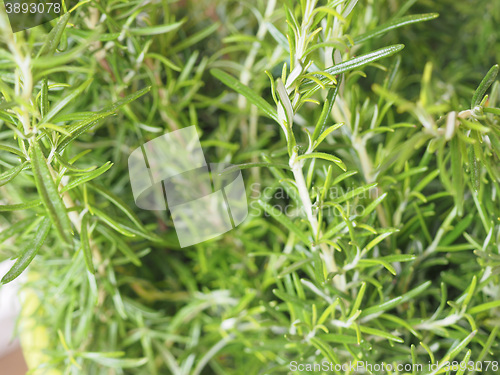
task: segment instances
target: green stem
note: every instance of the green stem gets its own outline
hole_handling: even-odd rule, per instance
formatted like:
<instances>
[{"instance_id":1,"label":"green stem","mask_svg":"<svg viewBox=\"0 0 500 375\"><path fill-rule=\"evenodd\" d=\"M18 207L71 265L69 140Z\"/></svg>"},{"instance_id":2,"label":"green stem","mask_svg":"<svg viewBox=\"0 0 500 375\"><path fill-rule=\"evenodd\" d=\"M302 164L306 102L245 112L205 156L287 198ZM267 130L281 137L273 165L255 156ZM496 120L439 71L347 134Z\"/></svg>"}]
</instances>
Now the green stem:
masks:
<instances>
[{"instance_id":1,"label":"green stem","mask_svg":"<svg viewBox=\"0 0 500 375\"><path fill-rule=\"evenodd\" d=\"M290 164L297 188L298 188L299 195L308 220L312 229L314 240L310 250L317 251L319 246L328 273L334 273L338 272L338 268L336 264L332 249L326 243L316 244L321 234L317 218L313 212L312 204L302 170L303 161L297 160L297 155L295 152L290 160ZM333 280L336 288L340 290L345 290L345 275L337 274Z\"/></svg>"}]
</instances>

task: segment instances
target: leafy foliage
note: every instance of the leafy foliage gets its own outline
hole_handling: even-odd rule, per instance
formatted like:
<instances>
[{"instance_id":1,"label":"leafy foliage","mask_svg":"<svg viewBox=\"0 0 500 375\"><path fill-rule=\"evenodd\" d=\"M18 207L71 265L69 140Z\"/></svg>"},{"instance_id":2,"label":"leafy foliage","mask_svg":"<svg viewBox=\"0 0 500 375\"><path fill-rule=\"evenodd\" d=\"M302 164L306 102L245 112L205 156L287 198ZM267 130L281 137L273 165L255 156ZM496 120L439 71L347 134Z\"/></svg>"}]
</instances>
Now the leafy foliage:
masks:
<instances>
[{"instance_id":1,"label":"leafy foliage","mask_svg":"<svg viewBox=\"0 0 500 375\"><path fill-rule=\"evenodd\" d=\"M231 374L292 373L289 362L342 364L350 362L423 364L427 374L446 373L445 361L498 360L500 210L498 197L500 177L500 85L497 79L498 59L484 34L500 37L491 19L481 25L482 36L453 47L461 66L458 71L446 67L446 53L430 53L432 43L445 44L453 32L435 32L451 21L438 3L434 10L410 0L395 9L397 2L319 1L315 0L238 2L214 1L143 2L85 1L55 22L13 35L0 9L0 126L1 258L17 259L1 283L11 282L29 267L30 277L24 288L35 292L40 304L31 317L50 334L42 363L26 354L30 367L68 374ZM133 203L126 162L132 149L164 133L195 124L211 161L229 161L244 172L251 212L244 224L220 238L181 251L168 212L141 211ZM464 29L475 28L485 11L476 5ZM444 1L452 12L463 12L466 2Z\"/></svg>"}]
</instances>

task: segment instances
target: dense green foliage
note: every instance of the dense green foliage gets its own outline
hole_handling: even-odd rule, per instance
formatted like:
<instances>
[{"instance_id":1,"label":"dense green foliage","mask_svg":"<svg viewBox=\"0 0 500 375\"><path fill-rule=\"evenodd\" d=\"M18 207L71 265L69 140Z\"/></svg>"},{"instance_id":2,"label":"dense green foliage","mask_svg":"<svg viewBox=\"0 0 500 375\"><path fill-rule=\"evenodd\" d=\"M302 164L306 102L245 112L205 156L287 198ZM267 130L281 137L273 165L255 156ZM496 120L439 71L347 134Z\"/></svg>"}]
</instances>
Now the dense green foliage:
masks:
<instances>
[{"instance_id":1,"label":"dense green foliage","mask_svg":"<svg viewBox=\"0 0 500 375\"><path fill-rule=\"evenodd\" d=\"M295 373L289 363L349 363L424 364L424 374L448 373L444 361L498 361L500 316L500 83L496 80L500 58L500 2L485 1L359 1L354 0L182 1L90 1L81 3L56 21L13 35L0 8L0 258L17 260L2 282L10 282L23 272L32 273L25 287L36 294L41 303L33 318L48 330L50 341L39 369L57 369L66 374L249 374ZM134 204L127 167L129 153L149 139L186 126L197 125L208 160L238 164L244 173L250 211L243 225L214 240L181 250L168 212L139 210ZM497 373L491 366L482 373Z\"/></svg>"}]
</instances>

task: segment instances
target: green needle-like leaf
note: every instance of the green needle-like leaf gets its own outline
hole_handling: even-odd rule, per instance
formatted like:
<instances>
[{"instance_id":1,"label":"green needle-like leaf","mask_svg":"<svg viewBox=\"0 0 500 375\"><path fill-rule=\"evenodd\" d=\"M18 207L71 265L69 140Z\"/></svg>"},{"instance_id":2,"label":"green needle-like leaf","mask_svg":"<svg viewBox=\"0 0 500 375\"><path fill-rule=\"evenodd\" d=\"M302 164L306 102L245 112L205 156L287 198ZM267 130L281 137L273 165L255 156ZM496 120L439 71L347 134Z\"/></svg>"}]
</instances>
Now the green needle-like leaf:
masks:
<instances>
[{"instance_id":1,"label":"green needle-like leaf","mask_svg":"<svg viewBox=\"0 0 500 375\"><path fill-rule=\"evenodd\" d=\"M380 36L392 30L408 25L412 24L431 20L440 16L436 13L429 13L427 14L421 14L411 15L399 18L383 24L369 31L354 38L354 44L359 44L368 40L372 38Z\"/></svg>"},{"instance_id":2,"label":"green needle-like leaf","mask_svg":"<svg viewBox=\"0 0 500 375\"><path fill-rule=\"evenodd\" d=\"M500 300L495 300L497 301L493 301L478 305L471 308L468 311L469 314L475 314L486 311L490 309L500 307Z\"/></svg>"},{"instance_id":3,"label":"green needle-like leaf","mask_svg":"<svg viewBox=\"0 0 500 375\"><path fill-rule=\"evenodd\" d=\"M111 218L111 217L100 210L94 207L93 206L92 210L96 215L98 217L104 222L112 228L121 234L128 237L137 237L135 236L137 235L130 231L120 223L117 221Z\"/></svg>"},{"instance_id":4,"label":"green needle-like leaf","mask_svg":"<svg viewBox=\"0 0 500 375\"><path fill-rule=\"evenodd\" d=\"M315 144L314 148L317 148L326 138L331 133L339 128L345 124L343 123L339 123L341 124L336 124L328 128L321 133L315 142Z\"/></svg>"},{"instance_id":5,"label":"green needle-like leaf","mask_svg":"<svg viewBox=\"0 0 500 375\"><path fill-rule=\"evenodd\" d=\"M97 169L87 173L84 175L73 180L61 189L61 193L63 193L76 187L87 182L95 179L106 172L107 171L113 166L113 163L109 162Z\"/></svg>"},{"instance_id":6,"label":"green needle-like leaf","mask_svg":"<svg viewBox=\"0 0 500 375\"><path fill-rule=\"evenodd\" d=\"M391 309L395 307L424 292L432 283L431 281L427 281L410 291L402 295L385 302L381 304L364 309L360 315L360 317L364 317L369 316L373 314L379 314L383 312Z\"/></svg>"},{"instance_id":7,"label":"green needle-like leaf","mask_svg":"<svg viewBox=\"0 0 500 375\"><path fill-rule=\"evenodd\" d=\"M148 27L134 28L130 29L129 32L134 35L149 36L153 35L157 35L167 33L173 31L177 29L183 24L185 23L184 19L183 21L176 22L171 24L164 25L160 25Z\"/></svg>"},{"instance_id":8,"label":"green needle-like leaf","mask_svg":"<svg viewBox=\"0 0 500 375\"><path fill-rule=\"evenodd\" d=\"M278 122L278 117L276 111L273 107L254 91L230 75L218 69L211 69L210 71L212 75L218 79L226 85L247 98L251 103L255 105L261 110L269 117L277 122Z\"/></svg>"},{"instance_id":9,"label":"green needle-like leaf","mask_svg":"<svg viewBox=\"0 0 500 375\"><path fill-rule=\"evenodd\" d=\"M54 54L61 39L63 33L65 29L70 17L70 13L68 12L59 18L58 22L48 35L46 40L39 52L37 56L43 56L47 55L50 56Z\"/></svg>"},{"instance_id":10,"label":"green needle-like leaf","mask_svg":"<svg viewBox=\"0 0 500 375\"><path fill-rule=\"evenodd\" d=\"M40 96L40 112L42 116L42 118L46 116L46 115L49 111L48 87L48 79L43 77L42 82L42 86Z\"/></svg>"},{"instance_id":11,"label":"green needle-like leaf","mask_svg":"<svg viewBox=\"0 0 500 375\"><path fill-rule=\"evenodd\" d=\"M346 171L346 167L342 160L330 154L328 154L320 152L314 152L316 153L312 153L301 155L297 158L299 160L315 158L323 159L334 163L338 166L344 171Z\"/></svg>"},{"instance_id":12,"label":"green needle-like leaf","mask_svg":"<svg viewBox=\"0 0 500 375\"><path fill-rule=\"evenodd\" d=\"M378 329L362 326L360 326L361 333L362 332L368 334L385 338L389 340L395 341L401 343L405 342L404 341L404 340L396 336Z\"/></svg>"},{"instance_id":13,"label":"green needle-like leaf","mask_svg":"<svg viewBox=\"0 0 500 375\"><path fill-rule=\"evenodd\" d=\"M269 167L285 169L290 169L290 166L286 164L280 163L275 163L258 162L254 163L247 163L234 165L229 167L225 169L218 174L222 175L229 174L234 172L240 170L259 167Z\"/></svg>"},{"instance_id":14,"label":"green needle-like leaf","mask_svg":"<svg viewBox=\"0 0 500 375\"><path fill-rule=\"evenodd\" d=\"M311 344L321 352L328 360L337 365L340 362L336 355L334 351L328 344L324 342L320 339L313 336L310 340Z\"/></svg>"},{"instance_id":15,"label":"green needle-like leaf","mask_svg":"<svg viewBox=\"0 0 500 375\"><path fill-rule=\"evenodd\" d=\"M33 140L29 151L35 182L38 192L52 222L59 236L65 243L69 244L71 243L72 233L71 223L68 217L65 206L62 200L51 174L45 158L39 144L36 140Z\"/></svg>"},{"instance_id":16,"label":"green needle-like leaf","mask_svg":"<svg viewBox=\"0 0 500 375\"><path fill-rule=\"evenodd\" d=\"M24 154L18 149L4 144L0 144L0 150L6 151L14 154L24 159L26 158Z\"/></svg>"},{"instance_id":17,"label":"green needle-like leaf","mask_svg":"<svg viewBox=\"0 0 500 375\"><path fill-rule=\"evenodd\" d=\"M486 92L495 80L498 74L499 70L499 65L497 64L492 67L485 76L476 90L473 96L471 103L471 108L473 109L480 104Z\"/></svg>"},{"instance_id":18,"label":"green needle-like leaf","mask_svg":"<svg viewBox=\"0 0 500 375\"><path fill-rule=\"evenodd\" d=\"M464 181L462 163L462 155L460 149L459 139L457 137L453 137L450 147L451 147L451 163L452 181L455 188L455 201L458 208L458 213L460 217L463 213L464 197Z\"/></svg>"},{"instance_id":19,"label":"green needle-like leaf","mask_svg":"<svg viewBox=\"0 0 500 375\"><path fill-rule=\"evenodd\" d=\"M33 208L38 206L42 204L41 200L37 199L29 202L17 204L7 205L0 205L0 212L4 212L22 210Z\"/></svg>"},{"instance_id":20,"label":"green needle-like leaf","mask_svg":"<svg viewBox=\"0 0 500 375\"><path fill-rule=\"evenodd\" d=\"M28 162L25 162L1 174L0 175L0 186L6 185L8 183L12 180L26 167L27 167Z\"/></svg>"},{"instance_id":21,"label":"green needle-like leaf","mask_svg":"<svg viewBox=\"0 0 500 375\"><path fill-rule=\"evenodd\" d=\"M104 112L115 111L120 108L124 106L133 102L147 93L151 91L151 86L147 86L139 90L128 95L108 106L104 108L101 112Z\"/></svg>"},{"instance_id":22,"label":"green needle-like leaf","mask_svg":"<svg viewBox=\"0 0 500 375\"><path fill-rule=\"evenodd\" d=\"M379 60L383 58L391 56L400 51L404 48L404 45L400 44L380 49L354 58L338 64L329 68L324 71L333 76L347 72L366 65ZM310 80L306 80L302 88L306 90L313 88L318 85L314 81ZM329 80L322 75L316 75L316 78L320 80L324 84L329 83Z\"/></svg>"},{"instance_id":23,"label":"green needle-like leaf","mask_svg":"<svg viewBox=\"0 0 500 375\"><path fill-rule=\"evenodd\" d=\"M327 122L331 113L336 98L340 87L340 81L334 88L329 89L321 114L317 122L312 136L312 140L315 141L319 136Z\"/></svg>"},{"instance_id":24,"label":"green needle-like leaf","mask_svg":"<svg viewBox=\"0 0 500 375\"><path fill-rule=\"evenodd\" d=\"M95 269L93 264L88 230L89 214L87 213L83 216L82 220L80 238L81 236L82 249L87 269L93 274L95 273Z\"/></svg>"},{"instance_id":25,"label":"green needle-like leaf","mask_svg":"<svg viewBox=\"0 0 500 375\"><path fill-rule=\"evenodd\" d=\"M68 127L67 131L72 135L68 136L65 136L60 142L57 149L58 152L62 152L68 145L80 136L98 124L104 119L114 113L114 111L109 111L95 114L88 118Z\"/></svg>"},{"instance_id":26,"label":"green needle-like leaf","mask_svg":"<svg viewBox=\"0 0 500 375\"><path fill-rule=\"evenodd\" d=\"M37 253L44 242L49 232L51 227L49 218L44 218L39 225L37 230L33 238L26 247L22 250L20 255L12 267L2 279L2 285L10 282L17 278L29 265L32 261Z\"/></svg>"}]
</instances>

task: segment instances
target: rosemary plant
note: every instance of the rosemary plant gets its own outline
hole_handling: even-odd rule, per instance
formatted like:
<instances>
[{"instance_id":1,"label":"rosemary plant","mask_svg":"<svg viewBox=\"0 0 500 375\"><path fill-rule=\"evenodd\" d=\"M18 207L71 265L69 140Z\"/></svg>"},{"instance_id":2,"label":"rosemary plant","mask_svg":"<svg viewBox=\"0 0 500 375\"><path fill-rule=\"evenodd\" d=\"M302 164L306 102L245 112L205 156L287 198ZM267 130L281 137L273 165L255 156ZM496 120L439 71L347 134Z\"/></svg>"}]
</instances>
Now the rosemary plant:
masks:
<instances>
[{"instance_id":1,"label":"rosemary plant","mask_svg":"<svg viewBox=\"0 0 500 375\"><path fill-rule=\"evenodd\" d=\"M465 2L321 0L217 1L88 1L79 3L53 22L13 34L4 11L0 6L0 258L14 263L2 280L3 285L23 275L23 309L18 328L27 362L33 374L299 374L311 372L341 374L431 374L498 373L498 346L500 245L500 85L497 80L500 32L494 28L500 5L484 1L485 9ZM215 239L180 250L169 212L141 210L135 206L126 163L131 151L157 136L195 124L208 160L230 163L243 170L249 205L249 217L237 228ZM452 49L449 45L459 21L463 26ZM474 40L468 39L468 30L478 30ZM431 53L437 45L443 53Z\"/></svg>"}]
</instances>

